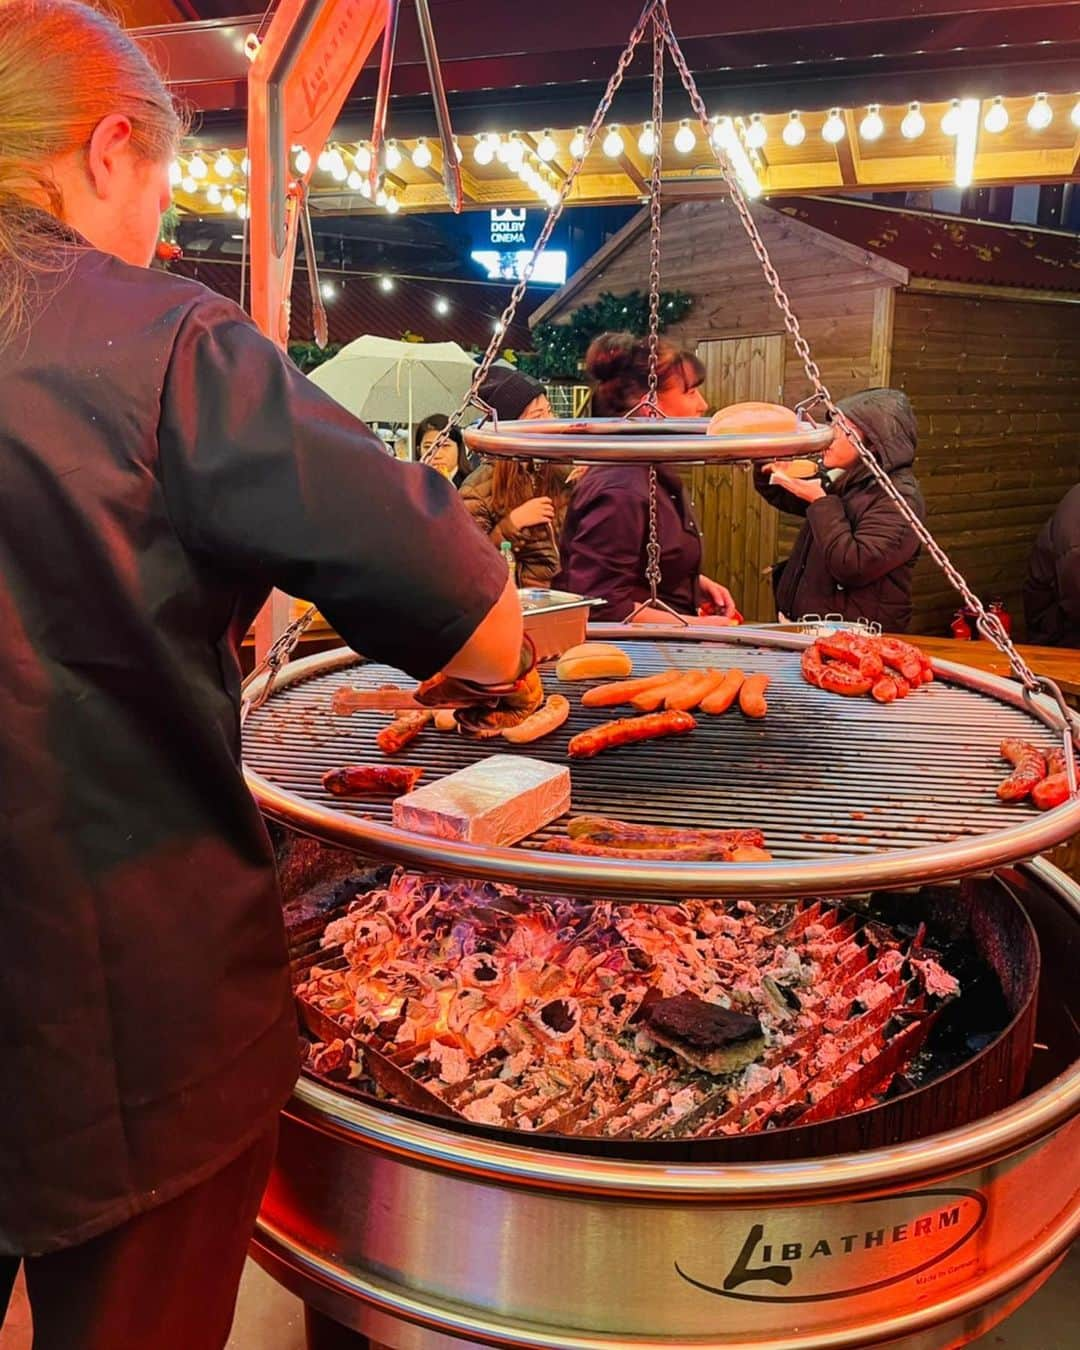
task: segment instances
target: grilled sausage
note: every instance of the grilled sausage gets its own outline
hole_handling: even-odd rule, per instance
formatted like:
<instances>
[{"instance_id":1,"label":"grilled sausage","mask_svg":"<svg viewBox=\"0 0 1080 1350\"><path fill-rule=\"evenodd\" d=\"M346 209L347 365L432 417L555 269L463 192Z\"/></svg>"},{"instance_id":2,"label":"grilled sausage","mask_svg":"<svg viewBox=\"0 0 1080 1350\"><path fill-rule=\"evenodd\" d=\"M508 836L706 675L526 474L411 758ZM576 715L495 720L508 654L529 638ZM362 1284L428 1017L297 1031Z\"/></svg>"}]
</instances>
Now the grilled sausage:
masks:
<instances>
[{"instance_id":1,"label":"grilled sausage","mask_svg":"<svg viewBox=\"0 0 1080 1350\"><path fill-rule=\"evenodd\" d=\"M716 680L716 672L709 670L689 672L668 691L663 706L669 710L691 711L698 706L702 699L713 686Z\"/></svg>"},{"instance_id":2,"label":"grilled sausage","mask_svg":"<svg viewBox=\"0 0 1080 1350\"><path fill-rule=\"evenodd\" d=\"M1049 810L1065 802L1070 795L1063 751L1054 749L1048 752L1046 756L1048 776L1036 784L1031 793L1031 798L1036 807L1041 810Z\"/></svg>"},{"instance_id":3,"label":"grilled sausage","mask_svg":"<svg viewBox=\"0 0 1080 1350\"><path fill-rule=\"evenodd\" d=\"M542 846L545 851L571 854L581 856L601 857L626 860L657 861L680 861L687 862L710 861L722 862L731 860L737 846L714 844L702 844L640 849L599 844L590 840L558 838L546 841Z\"/></svg>"},{"instance_id":4,"label":"grilled sausage","mask_svg":"<svg viewBox=\"0 0 1080 1350\"><path fill-rule=\"evenodd\" d=\"M352 765L328 771L322 778L323 787L332 795L343 797L382 793L402 794L411 791L423 774L423 769L417 767L396 765Z\"/></svg>"},{"instance_id":5,"label":"grilled sausage","mask_svg":"<svg viewBox=\"0 0 1080 1350\"><path fill-rule=\"evenodd\" d=\"M670 682L677 676L678 672L674 670L669 670L649 676L603 684L589 689L583 693L581 701L583 707L609 707L631 702L636 696Z\"/></svg>"},{"instance_id":6,"label":"grilled sausage","mask_svg":"<svg viewBox=\"0 0 1080 1350\"><path fill-rule=\"evenodd\" d=\"M815 641L802 652L801 663L802 673L807 682L829 692L850 696L861 696L871 691L874 680L849 666L825 663L819 645Z\"/></svg>"},{"instance_id":7,"label":"grilled sausage","mask_svg":"<svg viewBox=\"0 0 1080 1350\"><path fill-rule=\"evenodd\" d=\"M695 729L696 721L689 713L678 711L663 711L636 718L618 719L590 729L572 738L568 748L570 758L589 758L604 750L635 742L673 735L685 734Z\"/></svg>"},{"instance_id":8,"label":"grilled sausage","mask_svg":"<svg viewBox=\"0 0 1080 1350\"><path fill-rule=\"evenodd\" d=\"M727 829L681 828L647 825L596 816L577 816L567 823L567 832L572 839L587 840L598 844L645 849L658 849L694 845L707 845L763 847L765 838L759 829Z\"/></svg>"},{"instance_id":9,"label":"grilled sausage","mask_svg":"<svg viewBox=\"0 0 1080 1350\"><path fill-rule=\"evenodd\" d=\"M721 681L714 690L703 698L699 706L702 712L714 715L724 713L732 704L738 695L745 678L744 674L740 669L732 668L724 673Z\"/></svg>"},{"instance_id":10,"label":"grilled sausage","mask_svg":"<svg viewBox=\"0 0 1080 1350\"><path fill-rule=\"evenodd\" d=\"M883 675L872 684L871 693L874 700L883 704L893 703L899 696L899 687L892 675Z\"/></svg>"},{"instance_id":11,"label":"grilled sausage","mask_svg":"<svg viewBox=\"0 0 1080 1350\"><path fill-rule=\"evenodd\" d=\"M1015 738L1002 740L1000 747L1001 756L1014 765L1014 771L997 788L997 797L1004 801L1020 800L1030 795L1035 785L1047 777L1047 763L1041 752L1031 744Z\"/></svg>"},{"instance_id":12,"label":"grilled sausage","mask_svg":"<svg viewBox=\"0 0 1080 1350\"><path fill-rule=\"evenodd\" d=\"M516 726L504 729L501 734L505 740L515 744L523 744L532 742L552 733L565 723L569 716L570 704L564 696L557 694L552 694L543 706Z\"/></svg>"},{"instance_id":13,"label":"grilled sausage","mask_svg":"<svg viewBox=\"0 0 1080 1350\"><path fill-rule=\"evenodd\" d=\"M667 681L641 693L632 698L631 702L634 707L643 712L654 712L661 708L668 693L672 691L675 685L680 684L683 678L683 672L673 671Z\"/></svg>"},{"instance_id":14,"label":"grilled sausage","mask_svg":"<svg viewBox=\"0 0 1080 1350\"><path fill-rule=\"evenodd\" d=\"M376 742L380 750L385 754L390 755L398 753L413 741L433 717L432 711L418 710L400 714L388 727L377 733Z\"/></svg>"},{"instance_id":15,"label":"grilled sausage","mask_svg":"<svg viewBox=\"0 0 1080 1350\"><path fill-rule=\"evenodd\" d=\"M739 702L740 710L745 716L755 719L765 718L767 711L767 702L765 698L765 691L770 681L770 677L766 674L756 674L750 676L743 682L739 691Z\"/></svg>"},{"instance_id":16,"label":"grilled sausage","mask_svg":"<svg viewBox=\"0 0 1080 1350\"><path fill-rule=\"evenodd\" d=\"M886 665L899 673L914 687L933 681L933 674L930 661L920 649L899 639L882 637L876 640L877 649Z\"/></svg>"},{"instance_id":17,"label":"grilled sausage","mask_svg":"<svg viewBox=\"0 0 1080 1350\"><path fill-rule=\"evenodd\" d=\"M860 674L873 679L881 678L884 668L884 662L873 640L860 634L839 631L819 638L817 644L824 658L854 667Z\"/></svg>"}]
</instances>

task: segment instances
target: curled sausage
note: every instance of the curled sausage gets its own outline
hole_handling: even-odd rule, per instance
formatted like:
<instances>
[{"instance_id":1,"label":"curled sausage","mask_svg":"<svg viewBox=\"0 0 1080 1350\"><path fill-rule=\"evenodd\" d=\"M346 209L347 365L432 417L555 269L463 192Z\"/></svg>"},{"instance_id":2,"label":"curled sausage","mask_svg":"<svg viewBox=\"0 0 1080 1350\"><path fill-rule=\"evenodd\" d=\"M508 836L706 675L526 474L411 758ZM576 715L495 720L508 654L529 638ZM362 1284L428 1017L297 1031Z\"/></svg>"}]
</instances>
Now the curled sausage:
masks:
<instances>
[{"instance_id":1,"label":"curled sausage","mask_svg":"<svg viewBox=\"0 0 1080 1350\"><path fill-rule=\"evenodd\" d=\"M804 649L801 659L801 667L804 678L811 684L830 692L847 696L861 696L871 691L874 680L850 666L829 664L824 660L819 644L815 642Z\"/></svg>"},{"instance_id":2,"label":"curled sausage","mask_svg":"<svg viewBox=\"0 0 1080 1350\"><path fill-rule=\"evenodd\" d=\"M1047 777L1034 785L1030 797L1039 810L1049 810L1065 802L1070 795L1063 751L1054 749L1046 754Z\"/></svg>"},{"instance_id":3,"label":"curled sausage","mask_svg":"<svg viewBox=\"0 0 1080 1350\"><path fill-rule=\"evenodd\" d=\"M503 730L502 735L505 740L515 744L529 743L550 734L564 724L569 717L570 707L568 700L563 695L553 694L547 700L543 706L517 725Z\"/></svg>"},{"instance_id":4,"label":"curled sausage","mask_svg":"<svg viewBox=\"0 0 1080 1350\"><path fill-rule=\"evenodd\" d=\"M1012 738L1001 741L1000 754L1014 766L1013 772L997 788L997 797L1004 801L1020 800L1030 795L1036 785L1047 777L1047 763L1041 752L1031 744L1019 739Z\"/></svg>"},{"instance_id":5,"label":"curled sausage","mask_svg":"<svg viewBox=\"0 0 1080 1350\"><path fill-rule=\"evenodd\" d=\"M571 758L586 758L594 756L604 750L635 742L675 735L685 734L695 729L696 721L689 713L678 711L663 711L640 717L619 719L589 729L572 738L567 751Z\"/></svg>"}]
</instances>

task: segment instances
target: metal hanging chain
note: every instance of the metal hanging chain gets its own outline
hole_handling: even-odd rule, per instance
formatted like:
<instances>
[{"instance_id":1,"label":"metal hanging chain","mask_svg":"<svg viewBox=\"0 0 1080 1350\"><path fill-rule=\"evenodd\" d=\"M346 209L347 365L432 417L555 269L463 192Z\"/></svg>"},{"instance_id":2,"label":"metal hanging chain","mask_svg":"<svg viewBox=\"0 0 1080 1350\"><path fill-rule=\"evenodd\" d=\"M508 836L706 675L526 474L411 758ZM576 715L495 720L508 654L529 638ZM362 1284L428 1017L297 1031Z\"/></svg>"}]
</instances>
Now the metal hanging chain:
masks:
<instances>
[{"instance_id":1,"label":"metal hanging chain","mask_svg":"<svg viewBox=\"0 0 1080 1350\"><path fill-rule=\"evenodd\" d=\"M897 508L918 539L976 617L976 627L1007 659L1012 670L1028 692L1047 691L1065 714L1069 710L1054 682L1036 676L1014 645L999 618L988 611L864 443L862 437L831 396L807 342L754 219L748 199L726 154L717 142L706 108L670 23L665 4L657 5L668 47L699 122L716 159L744 229L755 252L815 394L815 398L846 433L871 475ZM1066 721L1073 726L1073 737L1077 736L1075 716L1070 713Z\"/></svg>"},{"instance_id":2,"label":"metal hanging chain","mask_svg":"<svg viewBox=\"0 0 1080 1350\"><path fill-rule=\"evenodd\" d=\"M248 682L252 682L264 671L268 672L266 680L258 694L252 700L244 699L241 705L241 727L251 712L258 710L269 698L280 670L288 661L300 638L310 625L317 611L316 605L311 605L291 623L271 646L262 660L253 671Z\"/></svg>"}]
</instances>

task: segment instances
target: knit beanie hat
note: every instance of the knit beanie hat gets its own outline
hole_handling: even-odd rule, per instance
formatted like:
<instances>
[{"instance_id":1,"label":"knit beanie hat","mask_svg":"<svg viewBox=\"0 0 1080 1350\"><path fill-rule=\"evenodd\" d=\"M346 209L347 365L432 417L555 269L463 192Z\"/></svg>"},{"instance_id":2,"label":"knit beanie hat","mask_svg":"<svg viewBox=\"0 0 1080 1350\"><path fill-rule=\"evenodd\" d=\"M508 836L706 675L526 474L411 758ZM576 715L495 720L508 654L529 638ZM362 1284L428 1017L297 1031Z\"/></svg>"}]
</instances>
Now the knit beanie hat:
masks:
<instances>
[{"instance_id":1,"label":"knit beanie hat","mask_svg":"<svg viewBox=\"0 0 1080 1350\"><path fill-rule=\"evenodd\" d=\"M479 398L494 409L499 419L510 421L519 419L526 407L536 398L546 392L542 383L510 366L497 365L492 367L487 377L478 390Z\"/></svg>"}]
</instances>

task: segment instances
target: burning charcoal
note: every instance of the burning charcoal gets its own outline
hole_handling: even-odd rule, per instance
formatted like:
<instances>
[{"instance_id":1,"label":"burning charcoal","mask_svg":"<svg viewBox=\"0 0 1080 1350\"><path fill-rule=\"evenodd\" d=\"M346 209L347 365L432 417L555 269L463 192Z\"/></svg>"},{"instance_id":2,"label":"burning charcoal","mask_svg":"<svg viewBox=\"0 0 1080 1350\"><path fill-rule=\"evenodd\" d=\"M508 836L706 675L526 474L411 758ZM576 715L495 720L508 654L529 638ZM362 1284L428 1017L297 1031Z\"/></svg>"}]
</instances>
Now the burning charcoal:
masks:
<instances>
[{"instance_id":1,"label":"burning charcoal","mask_svg":"<svg viewBox=\"0 0 1080 1350\"><path fill-rule=\"evenodd\" d=\"M658 1042L703 1071L715 1076L733 1072L757 1058L766 1048L761 1024L757 1019L707 1002L692 994L685 993L673 997L656 1001L644 1011L643 1018L651 1036Z\"/></svg>"}]
</instances>

